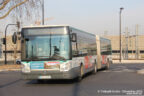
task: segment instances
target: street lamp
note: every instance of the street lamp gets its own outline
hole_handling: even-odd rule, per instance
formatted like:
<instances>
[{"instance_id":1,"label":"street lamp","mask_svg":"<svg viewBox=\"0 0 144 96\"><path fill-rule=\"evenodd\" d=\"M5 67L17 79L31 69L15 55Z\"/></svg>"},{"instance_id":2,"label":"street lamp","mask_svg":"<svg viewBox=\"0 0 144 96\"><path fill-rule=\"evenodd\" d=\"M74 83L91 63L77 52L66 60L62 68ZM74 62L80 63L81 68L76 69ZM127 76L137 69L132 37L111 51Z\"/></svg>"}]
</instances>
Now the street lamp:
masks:
<instances>
[{"instance_id":1,"label":"street lamp","mask_svg":"<svg viewBox=\"0 0 144 96\"><path fill-rule=\"evenodd\" d=\"M44 25L44 0L42 0L42 25Z\"/></svg>"},{"instance_id":2,"label":"street lamp","mask_svg":"<svg viewBox=\"0 0 144 96\"><path fill-rule=\"evenodd\" d=\"M122 11L124 8L122 6L120 9L119 17L120 15L119 19L120 21L119 20L120 24L119 26L120 26L119 30L120 34L120 47L119 45L120 49L120 61L121 63L122 55L122 48L121 44L122 46L121 41L121 15Z\"/></svg>"}]
</instances>

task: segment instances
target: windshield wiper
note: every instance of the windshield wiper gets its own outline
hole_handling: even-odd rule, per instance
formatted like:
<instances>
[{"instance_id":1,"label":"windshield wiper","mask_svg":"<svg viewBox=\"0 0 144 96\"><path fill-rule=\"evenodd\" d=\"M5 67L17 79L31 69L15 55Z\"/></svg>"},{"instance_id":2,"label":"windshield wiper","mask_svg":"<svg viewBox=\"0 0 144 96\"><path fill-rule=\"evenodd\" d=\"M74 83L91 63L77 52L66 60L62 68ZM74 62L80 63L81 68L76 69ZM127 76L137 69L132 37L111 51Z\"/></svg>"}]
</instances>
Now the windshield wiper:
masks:
<instances>
[{"instance_id":1,"label":"windshield wiper","mask_svg":"<svg viewBox=\"0 0 144 96\"><path fill-rule=\"evenodd\" d=\"M33 44L32 46L32 56L31 57L33 61Z\"/></svg>"},{"instance_id":2,"label":"windshield wiper","mask_svg":"<svg viewBox=\"0 0 144 96\"><path fill-rule=\"evenodd\" d=\"M57 60L67 60L63 57L58 55L54 55L50 58Z\"/></svg>"}]
</instances>

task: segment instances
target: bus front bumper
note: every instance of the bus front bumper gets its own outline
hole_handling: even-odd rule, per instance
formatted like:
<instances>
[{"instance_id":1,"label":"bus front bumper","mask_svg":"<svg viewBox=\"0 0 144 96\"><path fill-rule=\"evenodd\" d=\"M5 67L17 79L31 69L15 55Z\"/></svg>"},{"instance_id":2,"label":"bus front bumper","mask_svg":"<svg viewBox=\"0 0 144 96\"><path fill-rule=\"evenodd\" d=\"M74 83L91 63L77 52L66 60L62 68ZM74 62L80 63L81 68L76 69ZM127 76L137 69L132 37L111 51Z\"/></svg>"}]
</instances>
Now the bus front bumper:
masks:
<instances>
[{"instance_id":1,"label":"bus front bumper","mask_svg":"<svg viewBox=\"0 0 144 96\"><path fill-rule=\"evenodd\" d=\"M22 78L27 80L38 79L73 79L77 77L79 72L79 68L76 68L65 72L55 71L32 71L29 73L22 73Z\"/></svg>"}]
</instances>

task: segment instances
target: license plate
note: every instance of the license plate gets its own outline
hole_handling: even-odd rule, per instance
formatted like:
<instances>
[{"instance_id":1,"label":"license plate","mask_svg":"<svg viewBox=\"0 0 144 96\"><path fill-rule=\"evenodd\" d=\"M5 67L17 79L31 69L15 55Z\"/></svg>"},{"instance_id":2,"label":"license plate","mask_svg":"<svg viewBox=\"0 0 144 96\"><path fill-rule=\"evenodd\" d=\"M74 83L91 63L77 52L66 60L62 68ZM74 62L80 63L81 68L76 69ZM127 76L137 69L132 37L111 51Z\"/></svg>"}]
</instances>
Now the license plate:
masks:
<instances>
[{"instance_id":1,"label":"license plate","mask_svg":"<svg viewBox=\"0 0 144 96\"><path fill-rule=\"evenodd\" d=\"M51 79L51 76L40 76L37 78L42 79Z\"/></svg>"}]
</instances>

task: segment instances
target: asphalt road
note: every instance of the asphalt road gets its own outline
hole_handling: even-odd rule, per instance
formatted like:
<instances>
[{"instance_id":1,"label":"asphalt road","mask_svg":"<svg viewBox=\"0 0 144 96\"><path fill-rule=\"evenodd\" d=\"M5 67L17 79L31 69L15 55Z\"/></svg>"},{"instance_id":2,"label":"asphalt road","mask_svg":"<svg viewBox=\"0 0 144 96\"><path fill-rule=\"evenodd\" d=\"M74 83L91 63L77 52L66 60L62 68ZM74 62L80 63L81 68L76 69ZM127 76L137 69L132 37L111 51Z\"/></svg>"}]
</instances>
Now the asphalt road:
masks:
<instances>
[{"instance_id":1,"label":"asphalt road","mask_svg":"<svg viewBox=\"0 0 144 96\"><path fill-rule=\"evenodd\" d=\"M76 82L76 80L72 80L66 81L68 80L62 80L46 81L42 83L38 83L36 80L26 81L21 79L21 75L20 72L0 72L0 96L144 96L144 75L140 75L136 73L137 70L144 69L144 64L115 64L110 67L110 70L103 70L99 71L96 75L89 74L85 76L83 80L80 82Z\"/></svg>"}]
</instances>

